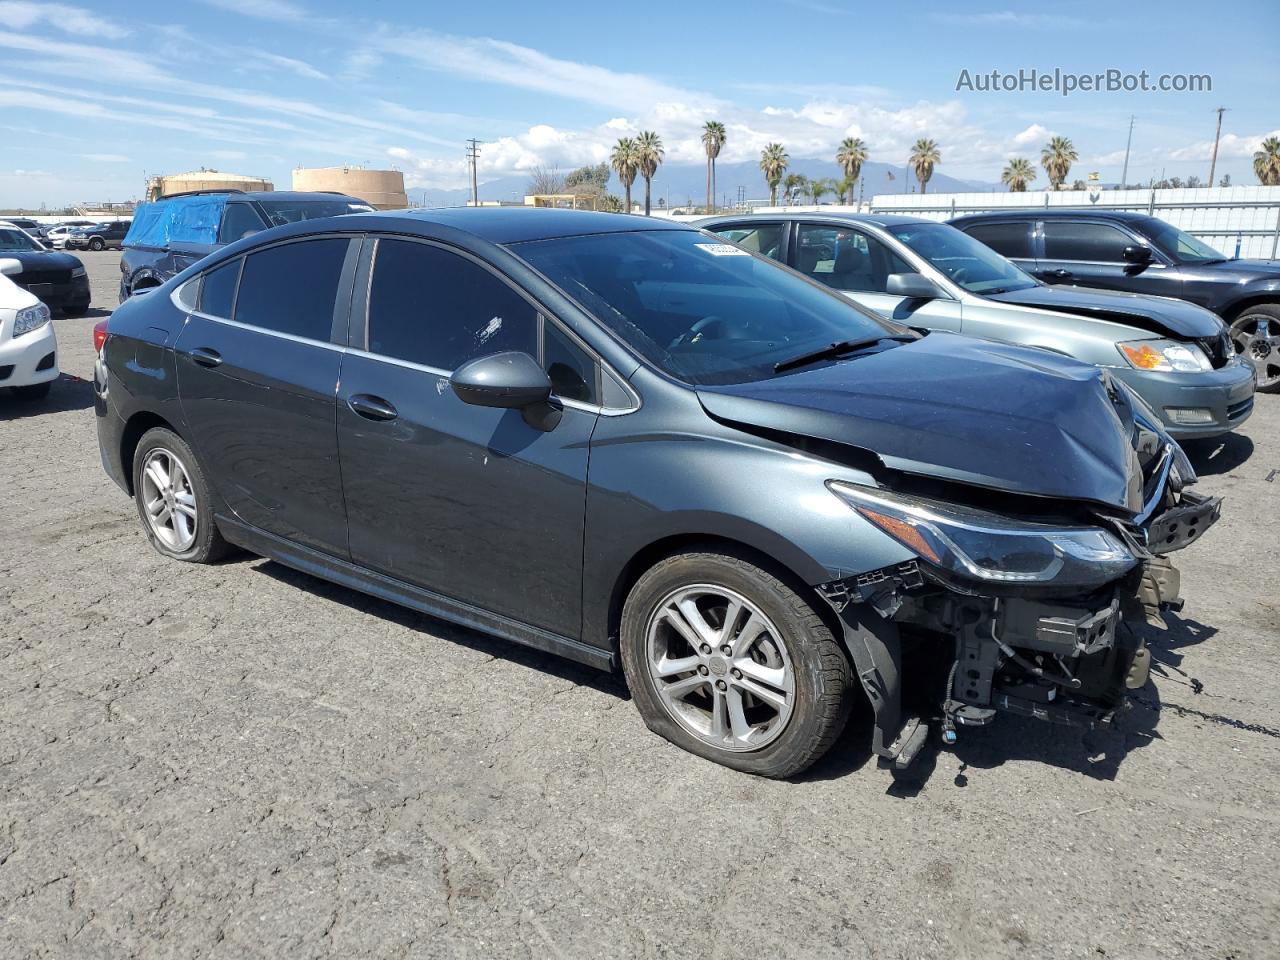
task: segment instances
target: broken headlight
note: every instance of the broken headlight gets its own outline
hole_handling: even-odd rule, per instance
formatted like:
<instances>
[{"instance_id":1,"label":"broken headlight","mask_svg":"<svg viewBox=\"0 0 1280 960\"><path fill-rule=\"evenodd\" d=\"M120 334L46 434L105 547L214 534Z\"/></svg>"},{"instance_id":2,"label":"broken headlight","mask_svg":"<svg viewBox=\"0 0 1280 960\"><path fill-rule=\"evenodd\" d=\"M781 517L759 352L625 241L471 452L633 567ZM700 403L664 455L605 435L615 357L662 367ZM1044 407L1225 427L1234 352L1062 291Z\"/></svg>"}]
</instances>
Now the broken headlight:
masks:
<instances>
[{"instance_id":1,"label":"broken headlight","mask_svg":"<svg viewBox=\"0 0 1280 960\"><path fill-rule=\"evenodd\" d=\"M1213 369L1210 361L1198 345L1169 340L1156 339L1118 343L1117 348L1129 364L1136 369L1160 372L1207 372Z\"/></svg>"},{"instance_id":2,"label":"broken headlight","mask_svg":"<svg viewBox=\"0 0 1280 960\"><path fill-rule=\"evenodd\" d=\"M1100 586L1128 572L1138 561L1117 537L1098 527L1063 527L1012 519L988 512L831 480L827 487L857 513L929 563L963 577L996 583L1055 584L1090 587Z\"/></svg>"}]
</instances>

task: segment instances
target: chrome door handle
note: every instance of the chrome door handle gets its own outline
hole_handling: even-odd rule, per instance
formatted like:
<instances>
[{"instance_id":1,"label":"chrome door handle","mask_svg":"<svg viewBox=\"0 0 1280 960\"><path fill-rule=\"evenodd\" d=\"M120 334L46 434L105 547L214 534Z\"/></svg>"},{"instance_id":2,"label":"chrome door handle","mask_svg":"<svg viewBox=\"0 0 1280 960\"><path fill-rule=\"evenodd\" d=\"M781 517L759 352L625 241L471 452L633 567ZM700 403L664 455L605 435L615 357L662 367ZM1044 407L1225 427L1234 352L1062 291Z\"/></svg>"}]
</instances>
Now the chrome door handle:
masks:
<instances>
[{"instance_id":1,"label":"chrome door handle","mask_svg":"<svg viewBox=\"0 0 1280 960\"><path fill-rule=\"evenodd\" d=\"M394 406L382 398L366 394L358 394L350 397L347 402L350 409L358 415L367 419L377 421L390 421L398 418L398 412Z\"/></svg>"},{"instance_id":2,"label":"chrome door handle","mask_svg":"<svg viewBox=\"0 0 1280 960\"><path fill-rule=\"evenodd\" d=\"M223 359L217 351L210 348L198 347L190 350L190 356L193 361L198 364L207 367L212 368L221 364Z\"/></svg>"}]
</instances>

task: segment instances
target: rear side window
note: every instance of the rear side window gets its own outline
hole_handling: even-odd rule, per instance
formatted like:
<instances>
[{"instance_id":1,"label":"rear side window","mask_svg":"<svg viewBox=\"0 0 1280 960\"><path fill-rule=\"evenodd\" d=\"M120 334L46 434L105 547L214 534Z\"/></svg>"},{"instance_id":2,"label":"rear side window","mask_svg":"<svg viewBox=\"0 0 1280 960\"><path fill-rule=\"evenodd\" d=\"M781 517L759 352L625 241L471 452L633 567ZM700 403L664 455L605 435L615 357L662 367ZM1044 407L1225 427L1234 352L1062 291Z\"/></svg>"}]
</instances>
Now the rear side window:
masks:
<instances>
[{"instance_id":1,"label":"rear side window","mask_svg":"<svg viewBox=\"0 0 1280 960\"><path fill-rule=\"evenodd\" d=\"M779 223L764 223L760 224L740 225L717 228L714 232L728 240L754 253L762 254L776 260L780 259L783 233L783 225Z\"/></svg>"},{"instance_id":2,"label":"rear side window","mask_svg":"<svg viewBox=\"0 0 1280 960\"><path fill-rule=\"evenodd\" d=\"M265 225L256 211L250 204L241 202L230 202L224 209L218 235L218 243L229 244L261 230L265 229Z\"/></svg>"},{"instance_id":3,"label":"rear side window","mask_svg":"<svg viewBox=\"0 0 1280 960\"><path fill-rule=\"evenodd\" d=\"M342 238L326 238L284 244L245 256L234 320L268 330L324 342L330 341L338 286L350 240Z\"/></svg>"},{"instance_id":4,"label":"rear side window","mask_svg":"<svg viewBox=\"0 0 1280 960\"><path fill-rule=\"evenodd\" d=\"M382 238L378 242L369 297L368 328L368 349L376 354L450 371L475 358L504 351L522 351L537 357L538 315L534 307L499 278L469 259L428 244Z\"/></svg>"},{"instance_id":5,"label":"rear side window","mask_svg":"<svg viewBox=\"0 0 1280 960\"><path fill-rule=\"evenodd\" d=\"M1112 262L1123 262L1123 248L1134 243L1123 231L1111 225L1103 223L1047 221L1043 225L1044 235L1045 258L1051 260L1066 260Z\"/></svg>"},{"instance_id":6,"label":"rear side window","mask_svg":"<svg viewBox=\"0 0 1280 960\"><path fill-rule=\"evenodd\" d=\"M203 275L200 285L198 311L207 315L227 319L231 318L234 304L236 287L242 262L242 258L237 258Z\"/></svg>"},{"instance_id":7,"label":"rear side window","mask_svg":"<svg viewBox=\"0 0 1280 960\"><path fill-rule=\"evenodd\" d=\"M1013 259L1033 259L1031 240L1031 222L1004 222L1002 223L980 223L965 227L965 232L1003 256Z\"/></svg>"}]
</instances>

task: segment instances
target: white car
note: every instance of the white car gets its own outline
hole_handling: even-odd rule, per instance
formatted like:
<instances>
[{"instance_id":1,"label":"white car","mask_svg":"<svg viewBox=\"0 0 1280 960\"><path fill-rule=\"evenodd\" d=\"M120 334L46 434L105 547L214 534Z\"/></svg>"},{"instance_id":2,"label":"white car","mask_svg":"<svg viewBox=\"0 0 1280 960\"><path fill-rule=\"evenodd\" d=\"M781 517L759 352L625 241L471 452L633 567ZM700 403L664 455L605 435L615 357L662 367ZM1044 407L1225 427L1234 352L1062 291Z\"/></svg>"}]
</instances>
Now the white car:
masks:
<instances>
[{"instance_id":1,"label":"white car","mask_svg":"<svg viewBox=\"0 0 1280 960\"><path fill-rule=\"evenodd\" d=\"M48 393L52 382L58 377L56 338L49 309L33 295L11 281L9 277L23 272L22 264L14 258L0 258L0 388L11 388L19 399L40 399Z\"/></svg>"},{"instance_id":2,"label":"white car","mask_svg":"<svg viewBox=\"0 0 1280 960\"><path fill-rule=\"evenodd\" d=\"M54 249L63 249L68 235L77 227L91 225L91 221L75 221L58 224L45 233L44 243Z\"/></svg>"}]
</instances>

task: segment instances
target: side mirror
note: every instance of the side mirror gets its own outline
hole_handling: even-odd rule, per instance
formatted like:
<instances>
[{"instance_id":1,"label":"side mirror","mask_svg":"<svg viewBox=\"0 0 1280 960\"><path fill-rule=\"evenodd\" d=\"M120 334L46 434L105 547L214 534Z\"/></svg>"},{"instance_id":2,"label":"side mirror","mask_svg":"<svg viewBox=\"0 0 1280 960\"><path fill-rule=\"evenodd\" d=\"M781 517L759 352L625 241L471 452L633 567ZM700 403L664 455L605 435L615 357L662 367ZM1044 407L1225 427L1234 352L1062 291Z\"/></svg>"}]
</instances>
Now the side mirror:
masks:
<instances>
[{"instance_id":1,"label":"side mirror","mask_svg":"<svg viewBox=\"0 0 1280 960\"><path fill-rule=\"evenodd\" d=\"M23 273L23 265L19 260L12 258L0 258L0 275L12 276Z\"/></svg>"},{"instance_id":2,"label":"side mirror","mask_svg":"<svg viewBox=\"0 0 1280 960\"><path fill-rule=\"evenodd\" d=\"M494 354L472 360L455 370L449 381L452 389L462 402L479 406L516 409L523 409L546 403L550 396L552 385L547 374L532 356L526 353L513 351Z\"/></svg>"},{"instance_id":3,"label":"side mirror","mask_svg":"<svg viewBox=\"0 0 1280 960\"><path fill-rule=\"evenodd\" d=\"M918 273L896 273L888 276L886 286L886 294L893 296L898 296L910 299L936 299L942 296L942 292L934 281Z\"/></svg>"},{"instance_id":4,"label":"side mirror","mask_svg":"<svg viewBox=\"0 0 1280 960\"><path fill-rule=\"evenodd\" d=\"M1144 245L1128 245L1123 249L1122 256L1125 262L1132 264L1147 264L1151 262L1153 258L1153 254L1150 248Z\"/></svg>"}]
</instances>

